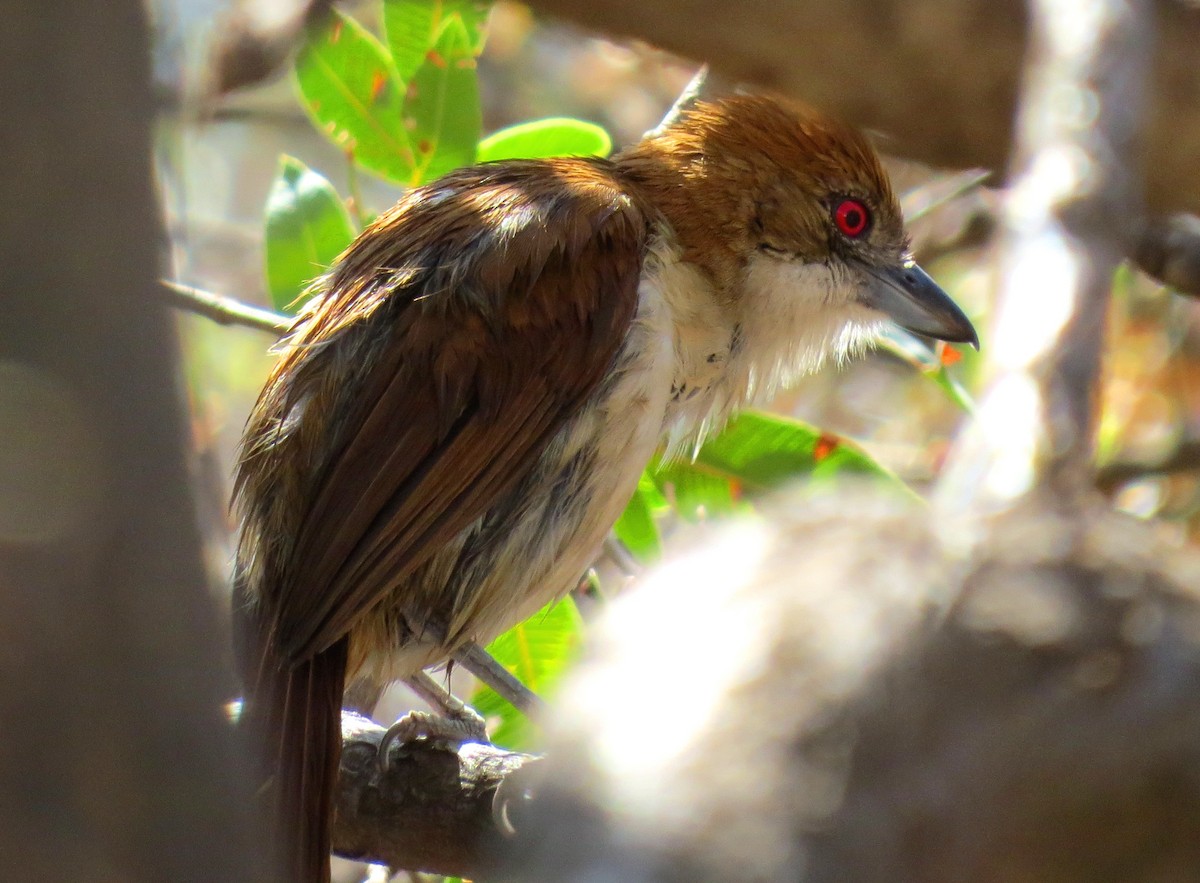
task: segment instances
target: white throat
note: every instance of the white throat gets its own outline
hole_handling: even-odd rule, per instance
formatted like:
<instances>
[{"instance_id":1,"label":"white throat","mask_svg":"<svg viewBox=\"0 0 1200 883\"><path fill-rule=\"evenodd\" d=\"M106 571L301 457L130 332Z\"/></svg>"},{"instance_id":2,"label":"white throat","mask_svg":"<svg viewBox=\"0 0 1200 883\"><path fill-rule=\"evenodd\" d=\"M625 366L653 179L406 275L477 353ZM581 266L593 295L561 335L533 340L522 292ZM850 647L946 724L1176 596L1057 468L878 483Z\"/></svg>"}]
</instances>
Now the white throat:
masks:
<instances>
[{"instance_id":1,"label":"white throat","mask_svg":"<svg viewBox=\"0 0 1200 883\"><path fill-rule=\"evenodd\" d=\"M743 326L747 351L754 353L748 357L750 396L769 395L801 375L815 372L831 357L840 364L850 357L862 353L873 340L882 323L881 315L860 304L859 281L847 270L837 270L830 264L781 259L755 254L748 263L743 284L744 319Z\"/></svg>"},{"instance_id":2,"label":"white throat","mask_svg":"<svg viewBox=\"0 0 1200 883\"><path fill-rule=\"evenodd\" d=\"M755 254L747 265L736 307L723 306L700 268L680 260L678 250L667 237L660 237L651 247L643 272L641 297L661 301L669 315L675 365L664 429L671 452L684 452L689 444L698 444L708 432L718 429L737 409L764 402L780 388L800 376L817 370L831 357L839 362L865 349L881 324L879 316L858 303L856 283L847 273L837 273L825 264L785 260Z\"/></svg>"}]
</instances>

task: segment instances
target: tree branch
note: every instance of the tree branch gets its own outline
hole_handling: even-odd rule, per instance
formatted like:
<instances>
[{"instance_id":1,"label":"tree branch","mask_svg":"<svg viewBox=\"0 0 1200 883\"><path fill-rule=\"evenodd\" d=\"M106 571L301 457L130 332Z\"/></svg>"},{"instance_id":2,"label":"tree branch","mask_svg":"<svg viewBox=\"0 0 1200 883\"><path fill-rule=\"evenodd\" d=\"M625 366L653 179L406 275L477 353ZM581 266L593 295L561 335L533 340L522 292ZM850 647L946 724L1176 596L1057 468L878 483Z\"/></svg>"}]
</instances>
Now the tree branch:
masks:
<instances>
[{"instance_id":1,"label":"tree branch","mask_svg":"<svg viewBox=\"0 0 1200 883\"><path fill-rule=\"evenodd\" d=\"M721 0L589 0L530 0L536 9L615 36L637 38L697 61L707 61L724 77L788 93L826 108L863 127L881 132L887 152L940 167L1006 169L1008 164L1022 63L1026 56L1026 8L1021 0L743 0L734 4ZM1200 45L1200 6L1173 0L1161 0L1153 5L1161 35L1148 100L1144 188L1148 204L1156 213L1200 209L1200 177L1195 174L1195 157L1200 155L1200 79L1195 74L1196 45Z\"/></svg>"},{"instance_id":2,"label":"tree branch","mask_svg":"<svg viewBox=\"0 0 1200 883\"><path fill-rule=\"evenodd\" d=\"M176 308L195 313L223 325L239 325L279 336L287 332L293 322L291 318L275 312L250 305L233 298L163 279L162 284L168 293L166 300Z\"/></svg>"},{"instance_id":3,"label":"tree branch","mask_svg":"<svg viewBox=\"0 0 1200 883\"><path fill-rule=\"evenodd\" d=\"M1137 265L1146 272L1177 292L1193 296L1200 296L1200 217L1189 214L1177 214L1172 216L1154 219L1146 224L1139 234L1133 257Z\"/></svg>"},{"instance_id":4,"label":"tree branch","mask_svg":"<svg viewBox=\"0 0 1200 883\"><path fill-rule=\"evenodd\" d=\"M1120 461L1112 463L1100 469L1097 475L1096 482L1098 488L1105 493L1110 493L1126 482L1153 475L1166 475L1179 472L1200 470L1200 439L1186 439L1173 448L1167 455L1157 460L1137 461Z\"/></svg>"},{"instance_id":5,"label":"tree branch","mask_svg":"<svg viewBox=\"0 0 1200 883\"><path fill-rule=\"evenodd\" d=\"M538 758L488 745L469 743L452 749L420 743L392 746L386 773L378 762L378 749L385 729L364 718L347 712L343 714L343 744L333 834L334 852L345 857L452 876L473 877L495 861L502 841L502 824L492 806L498 788L512 775Z\"/></svg>"}]
</instances>

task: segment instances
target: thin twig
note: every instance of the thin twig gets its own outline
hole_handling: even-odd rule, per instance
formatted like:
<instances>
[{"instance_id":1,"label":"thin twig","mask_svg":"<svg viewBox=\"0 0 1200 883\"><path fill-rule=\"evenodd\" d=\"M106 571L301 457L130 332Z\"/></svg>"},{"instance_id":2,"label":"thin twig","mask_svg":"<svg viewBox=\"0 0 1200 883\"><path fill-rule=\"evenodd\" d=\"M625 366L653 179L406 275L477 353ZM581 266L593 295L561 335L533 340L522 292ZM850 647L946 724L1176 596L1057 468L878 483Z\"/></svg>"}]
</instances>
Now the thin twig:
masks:
<instances>
[{"instance_id":1,"label":"thin twig","mask_svg":"<svg viewBox=\"0 0 1200 883\"><path fill-rule=\"evenodd\" d=\"M655 137L672 125L700 99L704 93L709 76L709 68L706 63L698 69L689 81L659 124L646 133L646 137Z\"/></svg>"},{"instance_id":2,"label":"thin twig","mask_svg":"<svg viewBox=\"0 0 1200 883\"><path fill-rule=\"evenodd\" d=\"M971 213L953 234L943 238L929 239L918 238L914 245L914 254L922 265L934 262L946 256L984 245L992 239L998 227L998 216L983 206Z\"/></svg>"},{"instance_id":3,"label":"thin twig","mask_svg":"<svg viewBox=\"0 0 1200 883\"><path fill-rule=\"evenodd\" d=\"M1137 461L1117 461L1101 468L1096 477L1096 485L1106 493L1112 492L1124 483L1148 476L1163 475L1191 471L1200 471L1200 439L1186 439L1171 450L1168 454L1157 460Z\"/></svg>"},{"instance_id":4,"label":"thin twig","mask_svg":"<svg viewBox=\"0 0 1200 883\"><path fill-rule=\"evenodd\" d=\"M625 544L618 539L615 534L611 533L606 538L603 545L603 554L607 555L627 577L633 577L642 573L646 568L637 560Z\"/></svg>"},{"instance_id":5,"label":"thin twig","mask_svg":"<svg viewBox=\"0 0 1200 883\"><path fill-rule=\"evenodd\" d=\"M910 224L939 208L977 189L991 176L991 171L974 169L946 177L932 186L913 187L900 198L906 222ZM928 196L934 189L942 191L932 196Z\"/></svg>"},{"instance_id":6,"label":"thin twig","mask_svg":"<svg viewBox=\"0 0 1200 883\"><path fill-rule=\"evenodd\" d=\"M283 314L246 304L233 298L168 280L160 280L168 293L167 300L176 308L195 313L223 325L239 325L279 336L287 332L292 323L291 319Z\"/></svg>"}]
</instances>

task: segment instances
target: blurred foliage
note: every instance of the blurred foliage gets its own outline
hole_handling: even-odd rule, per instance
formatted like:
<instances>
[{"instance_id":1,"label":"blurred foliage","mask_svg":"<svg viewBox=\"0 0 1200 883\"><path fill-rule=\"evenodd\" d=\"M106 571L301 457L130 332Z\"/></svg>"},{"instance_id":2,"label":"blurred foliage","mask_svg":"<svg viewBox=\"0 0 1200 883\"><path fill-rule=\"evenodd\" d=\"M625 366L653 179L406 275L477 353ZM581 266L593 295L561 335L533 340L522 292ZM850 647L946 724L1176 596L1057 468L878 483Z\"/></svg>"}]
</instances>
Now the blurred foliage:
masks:
<instances>
[{"instance_id":1,"label":"blurred foliage","mask_svg":"<svg viewBox=\"0 0 1200 883\"><path fill-rule=\"evenodd\" d=\"M642 563L652 563L662 554L662 539L658 523L659 519L667 515L672 508L658 486L656 470L648 469L641 477L631 500L614 526L615 537Z\"/></svg>"},{"instance_id":2,"label":"blurred foliage","mask_svg":"<svg viewBox=\"0 0 1200 883\"><path fill-rule=\"evenodd\" d=\"M364 169L401 182L413 183L416 160L405 125L405 86L400 80L388 51L378 39L347 14L335 10L326 24L309 29L295 59L295 77L302 103L317 126Z\"/></svg>"},{"instance_id":3,"label":"blurred foliage","mask_svg":"<svg viewBox=\"0 0 1200 883\"><path fill-rule=\"evenodd\" d=\"M608 156L612 146L611 138L602 127L570 118L557 117L514 125L490 135L479 143L475 160L482 162L521 158L542 158L558 156L585 155Z\"/></svg>"},{"instance_id":4,"label":"blurred foliage","mask_svg":"<svg viewBox=\"0 0 1200 883\"><path fill-rule=\"evenodd\" d=\"M1178 454L1195 450L1200 436L1200 310L1195 299L1180 297L1124 266L1114 277L1114 302L1108 334L1101 418L1098 433L1098 458L1102 480L1109 467L1124 466L1128 476L1111 489L1117 506L1140 517L1159 519L1165 532L1173 533L1179 542L1200 543L1200 460Z\"/></svg>"},{"instance_id":5,"label":"blurred foliage","mask_svg":"<svg viewBox=\"0 0 1200 883\"><path fill-rule=\"evenodd\" d=\"M286 312L301 295L311 279L331 264L354 237L355 233L347 208L327 179L308 168L299 160L286 155L281 157L279 171L267 203L264 242L265 263L268 288L272 303L277 310Z\"/></svg>"}]
</instances>

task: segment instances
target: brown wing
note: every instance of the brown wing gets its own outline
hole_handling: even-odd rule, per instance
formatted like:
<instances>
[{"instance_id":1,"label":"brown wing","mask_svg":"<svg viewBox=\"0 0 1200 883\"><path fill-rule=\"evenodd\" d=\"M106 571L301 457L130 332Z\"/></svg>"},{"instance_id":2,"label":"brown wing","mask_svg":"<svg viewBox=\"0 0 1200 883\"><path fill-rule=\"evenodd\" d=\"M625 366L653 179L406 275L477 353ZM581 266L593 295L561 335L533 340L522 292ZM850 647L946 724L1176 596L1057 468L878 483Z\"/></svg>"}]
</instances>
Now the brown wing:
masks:
<instances>
[{"instance_id":1,"label":"brown wing","mask_svg":"<svg viewBox=\"0 0 1200 883\"><path fill-rule=\"evenodd\" d=\"M282 653L300 660L331 645L399 582L521 480L556 431L576 411L608 370L633 318L647 226L645 215L598 164L579 159L548 163L506 163L465 170L407 198L345 254L328 295L296 346L311 350L311 358L355 358L321 349L336 346L342 333L372 361L342 428L336 456L319 467L320 476L275 597L275 636ZM362 323L376 323L384 344L367 345Z\"/></svg>"}]
</instances>

